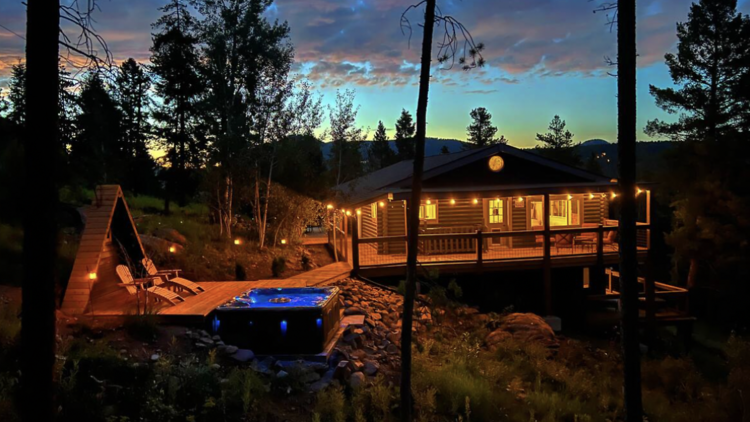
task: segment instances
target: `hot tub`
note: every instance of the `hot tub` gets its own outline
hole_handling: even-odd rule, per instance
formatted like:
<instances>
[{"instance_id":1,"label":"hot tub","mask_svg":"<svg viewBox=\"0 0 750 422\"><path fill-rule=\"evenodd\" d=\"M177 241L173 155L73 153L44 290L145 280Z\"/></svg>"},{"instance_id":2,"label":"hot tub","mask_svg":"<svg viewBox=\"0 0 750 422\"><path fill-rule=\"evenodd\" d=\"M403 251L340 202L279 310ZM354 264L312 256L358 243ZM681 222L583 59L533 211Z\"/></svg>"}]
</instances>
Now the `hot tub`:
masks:
<instances>
[{"instance_id":1,"label":"hot tub","mask_svg":"<svg viewBox=\"0 0 750 422\"><path fill-rule=\"evenodd\" d=\"M250 290L217 307L210 319L213 332L219 335L225 343L251 349L257 354L316 354L321 352L338 329L341 310L339 287L323 287L321 288L260 288Z\"/></svg>"}]
</instances>

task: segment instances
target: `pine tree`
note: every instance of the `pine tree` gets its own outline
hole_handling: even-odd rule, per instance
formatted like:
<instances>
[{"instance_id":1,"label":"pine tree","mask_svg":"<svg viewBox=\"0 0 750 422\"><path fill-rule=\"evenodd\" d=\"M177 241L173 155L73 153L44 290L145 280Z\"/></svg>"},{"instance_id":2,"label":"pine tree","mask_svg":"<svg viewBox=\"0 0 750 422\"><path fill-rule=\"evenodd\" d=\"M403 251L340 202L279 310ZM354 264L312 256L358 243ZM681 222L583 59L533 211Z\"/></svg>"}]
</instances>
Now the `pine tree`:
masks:
<instances>
[{"instance_id":1,"label":"pine tree","mask_svg":"<svg viewBox=\"0 0 750 422\"><path fill-rule=\"evenodd\" d=\"M750 36L750 18L736 11L736 0L702 0L691 5L687 22L677 24L678 47L676 53L667 53L665 57L673 83L680 88L659 88L650 84L650 93L654 96L657 106L671 114L679 113L680 117L677 122L671 123L655 120L648 122L646 133L652 136L665 136L678 140L720 140L726 135L735 132L742 127L746 130L750 128L747 86L742 85L750 80L750 51L747 47L747 41Z\"/></svg>"},{"instance_id":2,"label":"pine tree","mask_svg":"<svg viewBox=\"0 0 750 422\"><path fill-rule=\"evenodd\" d=\"M127 149L121 141L121 129L122 115L103 80L98 73L94 72L87 75L82 85L78 101L80 112L76 117L75 123L77 134L71 145L70 157L71 167L76 168L78 174L89 187L93 187L99 184L120 183L124 175L128 170Z\"/></svg>"},{"instance_id":3,"label":"pine tree","mask_svg":"<svg viewBox=\"0 0 750 422\"><path fill-rule=\"evenodd\" d=\"M124 174L124 178L121 183L125 188L136 193L155 193L154 188L157 184L155 177L155 163L149 152L149 144L152 140L152 133L153 129L149 119L152 102L149 93L151 82L142 65L138 64L132 57L119 66L115 84L115 98L122 115L121 126L122 143L127 157L129 171Z\"/></svg>"},{"instance_id":4,"label":"pine tree","mask_svg":"<svg viewBox=\"0 0 750 422\"><path fill-rule=\"evenodd\" d=\"M395 140L398 152L398 157L400 160L413 159L415 152L414 137L416 130L416 126L410 113L403 108L401 114L395 125L396 129Z\"/></svg>"},{"instance_id":5,"label":"pine tree","mask_svg":"<svg viewBox=\"0 0 750 422\"><path fill-rule=\"evenodd\" d=\"M537 133L536 140L543 143L542 147L539 152L543 155L570 165L577 166L581 164L580 158L574 150L573 134L569 131L565 129L566 123L556 114L548 126L548 132L543 134Z\"/></svg>"},{"instance_id":6,"label":"pine tree","mask_svg":"<svg viewBox=\"0 0 750 422\"><path fill-rule=\"evenodd\" d=\"M369 150L369 163L371 170L375 170L386 167L394 163L396 158L395 152L391 149L389 140L386 133L386 129L382 121L380 120L372 142L370 143Z\"/></svg>"},{"instance_id":7,"label":"pine tree","mask_svg":"<svg viewBox=\"0 0 750 422\"><path fill-rule=\"evenodd\" d=\"M8 100L10 104L10 112L8 113L8 117L12 123L19 125L23 125L25 121L26 105L26 65L21 63L12 66L11 71L11 76L9 86Z\"/></svg>"},{"instance_id":8,"label":"pine tree","mask_svg":"<svg viewBox=\"0 0 750 422\"><path fill-rule=\"evenodd\" d=\"M476 147L482 147L499 143L507 144L507 140L502 135L499 139L495 137L498 127L492 126L491 121L492 115L483 107L473 109L470 113L470 117L473 119L473 123L467 127L468 142L472 144Z\"/></svg>"},{"instance_id":9,"label":"pine tree","mask_svg":"<svg viewBox=\"0 0 750 422\"><path fill-rule=\"evenodd\" d=\"M194 185L190 181L191 175L189 170L199 168L204 160L206 142L197 129L200 113L198 102L205 89L200 76L200 62L197 48L198 40L195 33L196 22L188 10L184 0L171 0L168 4L159 9L163 14L153 26L160 31L153 36L151 51L152 70L156 77L155 90L164 104L152 113L157 123L157 131L162 147L166 152L165 159L169 165L166 173L165 208L168 212L170 200L174 197L184 204Z\"/></svg>"}]
</instances>

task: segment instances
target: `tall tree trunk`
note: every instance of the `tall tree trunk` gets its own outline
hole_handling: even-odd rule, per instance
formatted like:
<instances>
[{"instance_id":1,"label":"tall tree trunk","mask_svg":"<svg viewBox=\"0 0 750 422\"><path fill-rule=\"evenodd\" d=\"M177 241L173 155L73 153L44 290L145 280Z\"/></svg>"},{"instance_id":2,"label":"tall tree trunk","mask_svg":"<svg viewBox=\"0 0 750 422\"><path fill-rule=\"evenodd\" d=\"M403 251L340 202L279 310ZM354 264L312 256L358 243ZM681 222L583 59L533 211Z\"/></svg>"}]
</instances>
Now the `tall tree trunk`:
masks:
<instances>
[{"instance_id":1,"label":"tall tree trunk","mask_svg":"<svg viewBox=\"0 0 750 422\"><path fill-rule=\"evenodd\" d=\"M27 68L26 93L26 114L25 165L23 262L24 272L22 295L21 368L21 408L23 420L29 422L42 422L54 420L54 403L53 386L55 355L55 272L57 227L55 219L58 197L55 179L56 155L59 150L58 133L59 86L58 59L59 1L29 0L27 8L26 62Z\"/></svg>"},{"instance_id":2,"label":"tall tree trunk","mask_svg":"<svg viewBox=\"0 0 750 422\"><path fill-rule=\"evenodd\" d=\"M427 0L425 4L425 17L421 59L420 80L417 109L416 147L412 180L412 191L408 211L407 264L405 294L403 310L401 352L402 357L401 380L401 422L411 422L413 414L411 384L412 354L412 334L414 302L416 293L419 219L419 211L421 199L422 181L426 132L426 121L429 85L432 41L434 28L436 0Z\"/></svg>"},{"instance_id":3,"label":"tall tree trunk","mask_svg":"<svg viewBox=\"0 0 750 422\"><path fill-rule=\"evenodd\" d=\"M642 410L640 352L638 334L639 309L637 270L636 221L637 213L636 198L636 12L635 0L620 0L618 6L618 147L620 202L621 206L619 226L620 240L621 338L623 358L624 384L624 397L626 422L642 422Z\"/></svg>"}]
</instances>

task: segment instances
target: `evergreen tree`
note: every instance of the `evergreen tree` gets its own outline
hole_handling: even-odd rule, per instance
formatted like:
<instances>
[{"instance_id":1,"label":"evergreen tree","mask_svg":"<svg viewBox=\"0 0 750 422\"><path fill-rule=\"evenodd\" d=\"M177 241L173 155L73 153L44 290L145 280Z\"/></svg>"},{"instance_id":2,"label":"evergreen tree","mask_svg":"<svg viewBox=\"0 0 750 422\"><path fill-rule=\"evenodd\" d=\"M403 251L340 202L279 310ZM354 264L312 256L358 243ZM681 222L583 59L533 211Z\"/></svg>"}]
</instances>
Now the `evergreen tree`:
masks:
<instances>
[{"instance_id":1,"label":"evergreen tree","mask_svg":"<svg viewBox=\"0 0 750 422\"><path fill-rule=\"evenodd\" d=\"M395 125L396 129L395 140L398 152L398 157L400 160L413 159L415 152L414 136L416 131L416 126L410 113L403 108L401 114Z\"/></svg>"},{"instance_id":2,"label":"evergreen tree","mask_svg":"<svg viewBox=\"0 0 750 422\"><path fill-rule=\"evenodd\" d=\"M588 171L598 174L603 174L601 166L599 162L599 155L595 152L591 152L588 158L584 164L584 168Z\"/></svg>"},{"instance_id":3,"label":"evergreen tree","mask_svg":"<svg viewBox=\"0 0 750 422\"><path fill-rule=\"evenodd\" d=\"M196 185L191 180L192 170L198 169L204 161L206 141L198 129L200 114L198 102L204 91L204 86L200 76L200 62L197 48L198 40L195 33L196 22L188 10L184 0L171 0L168 4L159 9L163 14L153 26L160 31L152 37L152 70L156 77L155 90L164 103L152 114L157 123L157 132L162 148L166 151L165 159L168 167L165 173L166 177L165 208L168 212L170 200L174 197L184 204Z\"/></svg>"},{"instance_id":4,"label":"evergreen tree","mask_svg":"<svg viewBox=\"0 0 750 422\"><path fill-rule=\"evenodd\" d=\"M450 152L447 146L446 145L442 145L440 153L443 154L449 154Z\"/></svg>"},{"instance_id":5,"label":"evergreen tree","mask_svg":"<svg viewBox=\"0 0 750 422\"><path fill-rule=\"evenodd\" d=\"M8 117L11 122L20 126L24 125L26 108L26 96L25 92L26 88L26 68L25 64L19 63L11 67L11 76L9 86L8 100L10 105L9 110Z\"/></svg>"},{"instance_id":6,"label":"evergreen tree","mask_svg":"<svg viewBox=\"0 0 750 422\"><path fill-rule=\"evenodd\" d=\"M148 92L151 85L151 80L144 70L143 66L131 58L121 64L116 77L115 92L116 101L122 115L121 126L121 139L127 161L128 171L123 176L121 183L125 189L131 190L136 193L155 193L155 189L158 184L155 175L155 163L149 152L149 144L152 139L152 129L149 117L152 101Z\"/></svg>"},{"instance_id":7,"label":"evergreen tree","mask_svg":"<svg viewBox=\"0 0 750 422\"><path fill-rule=\"evenodd\" d=\"M122 115L99 74L94 72L87 75L83 83L78 100L80 112L75 121L77 133L71 145L70 157L71 165L77 173L90 188L99 184L120 183L124 174L128 171L127 149L121 142L120 134Z\"/></svg>"},{"instance_id":8,"label":"evergreen tree","mask_svg":"<svg viewBox=\"0 0 750 422\"><path fill-rule=\"evenodd\" d=\"M679 113L679 121L672 123L655 120L648 122L646 132L652 136L665 136L678 140L719 140L741 128L750 129L748 122L748 90L742 85L750 79L750 51L747 47L747 41L750 37L750 18L736 11L736 0L703 0L691 6L687 22L677 24L678 45L676 54L669 53L664 56L673 82L678 88L661 88L651 85L650 90L656 101L657 106L671 114Z\"/></svg>"},{"instance_id":9,"label":"evergreen tree","mask_svg":"<svg viewBox=\"0 0 750 422\"><path fill-rule=\"evenodd\" d=\"M499 139L495 137L498 127L492 126L491 121L492 115L483 107L473 109L470 113L470 117L473 119L473 123L467 127L468 142L472 144L476 147L482 147L499 143L507 144L507 140L502 135Z\"/></svg>"},{"instance_id":10,"label":"evergreen tree","mask_svg":"<svg viewBox=\"0 0 750 422\"><path fill-rule=\"evenodd\" d=\"M658 106L669 112L682 113L676 123L648 122L647 133L685 140L666 155L666 185L675 194L672 200L674 210L673 229L664 240L675 249L674 259L675 269L680 280L687 279L688 288L708 287L729 297L743 297L747 290L748 266L741 264L747 260L750 229L742 217L750 204L750 195L747 190L748 166L736 157L748 157L747 141L749 96L746 84L750 75L750 51L746 48L750 33L750 17L736 12L736 2L731 0L702 1L691 6L687 21L677 25L678 53L665 56L673 81L679 85L678 89L650 87ZM748 318L744 311L727 316L744 325ZM728 314L733 309L721 304Z\"/></svg>"},{"instance_id":11,"label":"evergreen tree","mask_svg":"<svg viewBox=\"0 0 750 422\"><path fill-rule=\"evenodd\" d=\"M386 129L382 121L379 121L378 127L375 133L373 140L370 144L369 149L369 163L371 170L375 170L386 167L394 163L396 159L395 152L391 149L389 140L386 133Z\"/></svg>"},{"instance_id":12,"label":"evergreen tree","mask_svg":"<svg viewBox=\"0 0 750 422\"><path fill-rule=\"evenodd\" d=\"M543 143L542 147L539 152L546 157L554 159L570 165L577 166L581 164L580 157L575 153L573 138L574 135L569 131L565 129L566 123L556 114L548 126L548 132L543 134L537 133L536 140Z\"/></svg>"}]
</instances>

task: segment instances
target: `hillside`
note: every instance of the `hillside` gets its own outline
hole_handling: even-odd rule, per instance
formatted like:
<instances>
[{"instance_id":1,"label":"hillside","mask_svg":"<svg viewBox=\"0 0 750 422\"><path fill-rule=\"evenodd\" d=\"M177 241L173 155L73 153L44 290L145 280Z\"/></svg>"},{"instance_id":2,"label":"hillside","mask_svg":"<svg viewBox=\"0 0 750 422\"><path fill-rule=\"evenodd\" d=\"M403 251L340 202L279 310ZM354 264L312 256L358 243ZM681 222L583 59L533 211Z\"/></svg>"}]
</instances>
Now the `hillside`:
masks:
<instances>
[{"instance_id":1,"label":"hillside","mask_svg":"<svg viewBox=\"0 0 750 422\"><path fill-rule=\"evenodd\" d=\"M426 138L425 151L425 156L439 155L444 145L446 146L451 153L458 152L463 150L463 142L458 140L452 139ZM330 158L332 144L329 142L325 142L321 144L323 154L326 159ZM360 146L362 157L366 160L368 156L368 148L370 144L370 141L364 141ZM389 145L394 152L397 152L397 148L394 140L390 140Z\"/></svg>"}]
</instances>

